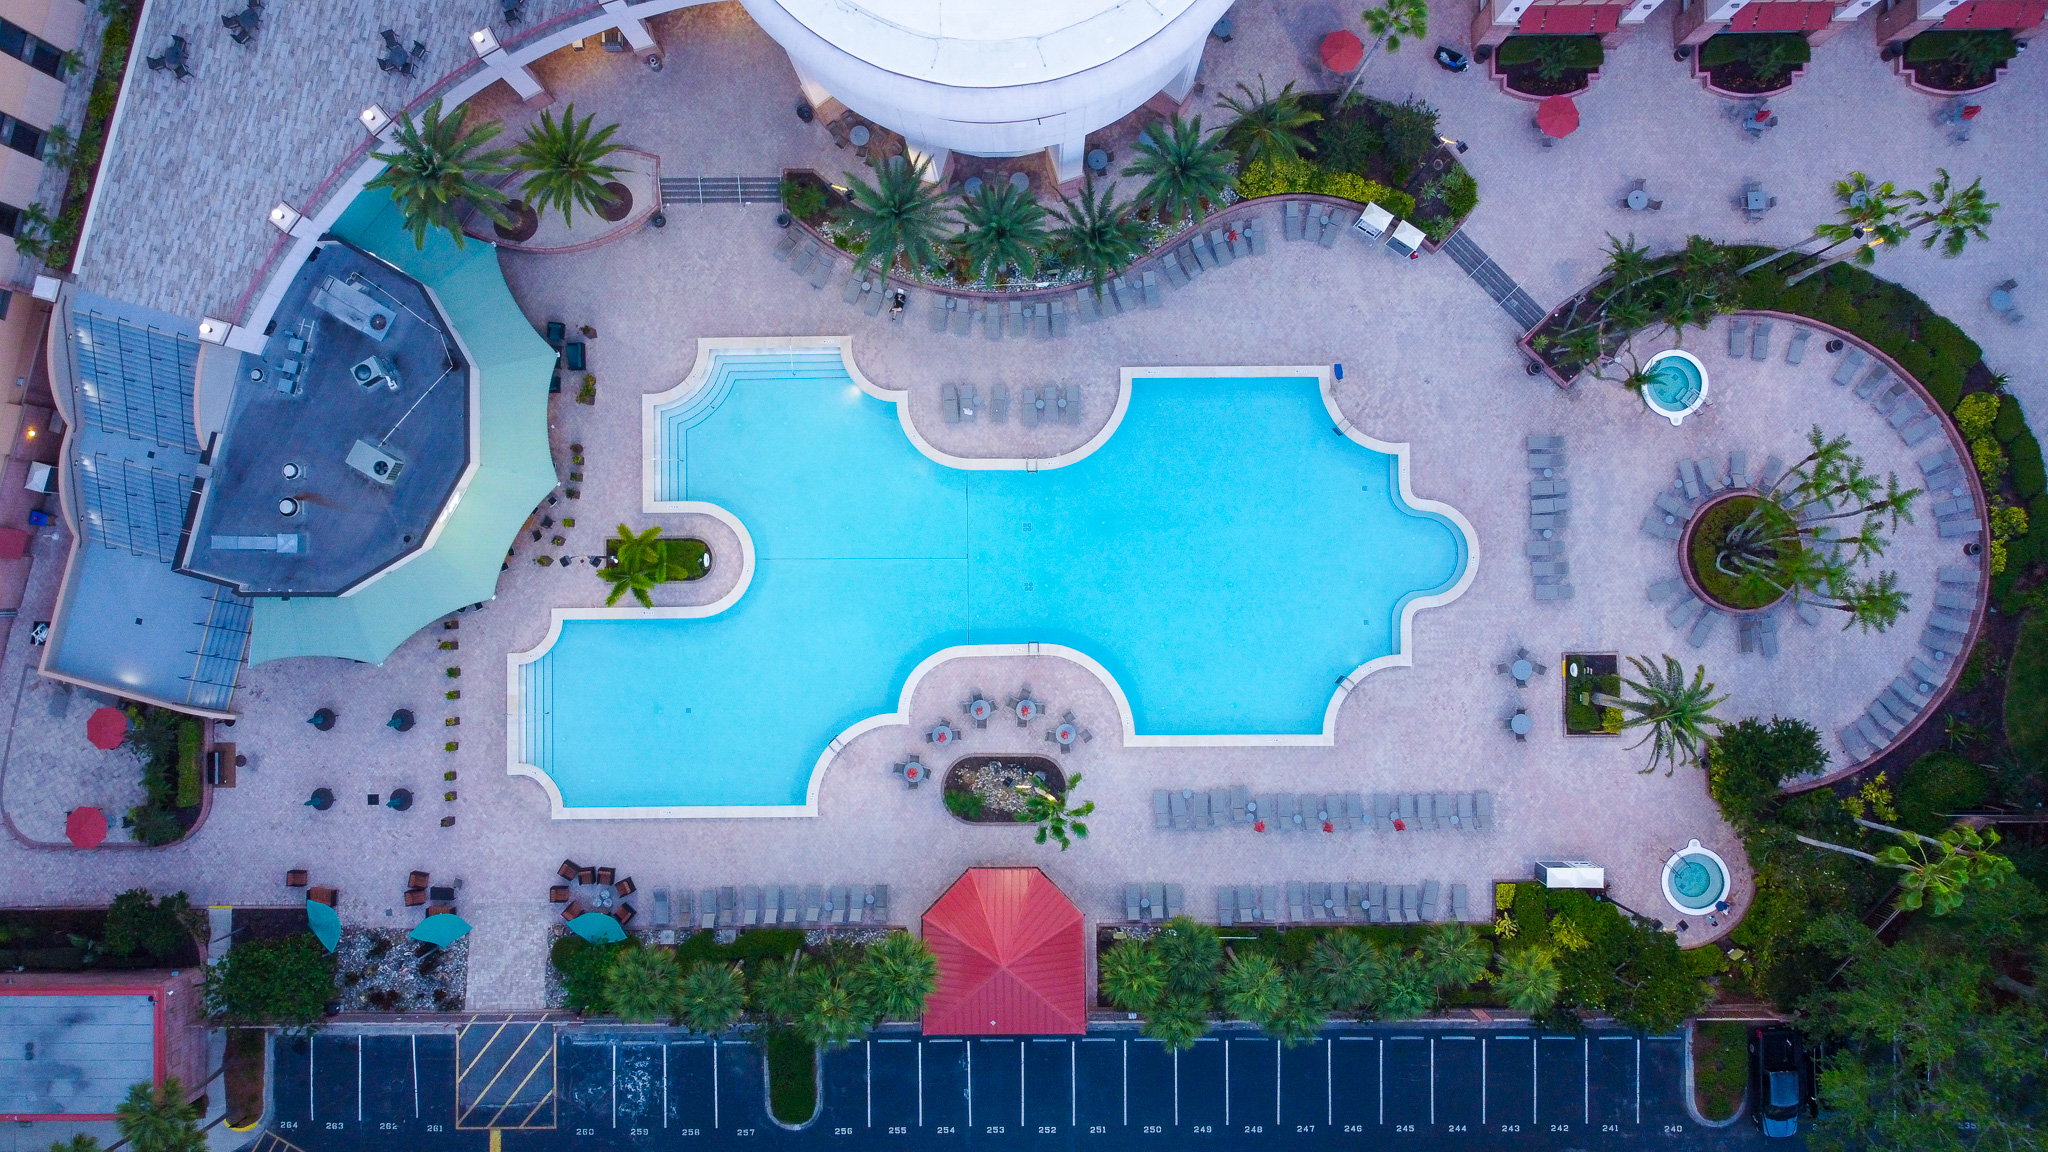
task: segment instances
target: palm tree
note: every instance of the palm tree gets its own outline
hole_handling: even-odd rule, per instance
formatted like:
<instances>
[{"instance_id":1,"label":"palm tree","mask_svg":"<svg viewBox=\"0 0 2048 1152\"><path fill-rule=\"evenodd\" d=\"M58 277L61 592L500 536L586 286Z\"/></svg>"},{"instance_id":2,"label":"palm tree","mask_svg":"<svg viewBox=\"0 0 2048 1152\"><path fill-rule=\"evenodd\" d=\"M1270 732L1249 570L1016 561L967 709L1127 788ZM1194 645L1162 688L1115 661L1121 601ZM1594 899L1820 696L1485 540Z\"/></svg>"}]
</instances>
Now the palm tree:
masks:
<instances>
[{"instance_id":1,"label":"palm tree","mask_svg":"<svg viewBox=\"0 0 2048 1152\"><path fill-rule=\"evenodd\" d=\"M880 269L886 274L904 259L913 269L936 263L948 221L943 189L924 181L927 162L921 158L912 163L898 156L877 162L873 185L848 172L848 203L836 212L836 217L865 244L855 264L858 270Z\"/></svg>"},{"instance_id":2,"label":"palm tree","mask_svg":"<svg viewBox=\"0 0 2048 1152\"><path fill-rule=\"evenodd\" d=\"M1238 955L1223 972L1218 985L1225 1006L1232 1014L1255 1023L1263 1023L1282 1007L1288 994L1286 975L1271 955L1257 952L1247 952Z\"/></svg>"},{"instance_id":3,"label":"palm tree","mask_svg":"<svg viewBox=\"0 0 2048 1152\"><path fill-rule=\"evenodd\" d=\"M1263 1031L1283 1047L1295 1047L1313 1040L1327 1021L1327 1009L1310 978L1296 971L1287 975L1284 981L1282 1001L1260 1023Z\"/></svg>"},{"instance_id":4,"label":"palm tree","mask_svg":"<svg viewBox=\"0 0 2048 1152\"><path fill-rule=\"evenodd\" d=\"M1360 15L1375 38L1371 47L1364 55L1338 100L1337 106L1342 107L1358 84L1367 65L1383 43L1389 52L1398 52L1403 35L1418 38L1426 35L1428 15L1426 0L1384 0L1380 7L1365 9Z\"/></svg>"},{"instance_id":5,"label":"palm tree","mask_svg":"<svg viewBox=\"0 0 2048 1152\"><path fill-rule=\"evenodd\" d=\"M1128 1011L1149 1012L1166 992L1166 967L1162 959L1141 940L1125 939L1101 954L1098 964L1098 984L1104 996L1115 1006Z\"/></svg>"},{"instance_id":6,"label":"palm tree","mask_svg":"<svg viewBox=\"0 0 2048 1152\"><path fill-rule=\"evenodd\" d=\"M185 1090L176 1077L166 1077L161 1087L153 1089L149 1081L132 1085L123 1102L116 1108L116 1127L122 1139L137 1152L204 1152L208 1143L198 1124L199 1110L185 1100Z\"/></svg>"},{"instance_id":7,"label":"palm tree","mask_svg":"<svg viewBox=\"0 0 2048 1152\"><path fill-rule=\"evenodd\" d=\"M1837 852L1905 873L1899 880L1898 908L1915 910L1930 901L1933 915L1943 916L1961 906L1970 887L1991 890L2015 873L2009 858L1988 851L2001 841L1995 829L1960 824L1932 837L1859 818L1854 821L1865 828L1898 835L1904 844L1888 846L1876 854L1795 834L1795 839L1809 846Z\"/></svg>"},{"instance_id":8,"label":"palm tree","mask_svg":"<svg viewBox=\"0 0 2048 1152\"><path fill-rule=\"evenodd\" d=\"M604 990L606 1007L626 1023L649 1023L670 1017L678 1001L679 972L670 949L626 947L617 951L606 968Z\"/></svg>"},{"instance_id":9,"label":"palm tree","mask_svg":"<svg viewBox=\"0 0 2048 1152\"><path fill-rule=\"evenodd\" d=\"M38 203L31 203L19 213L13 239L18 254L38 263L49 264L52 247L50 233L51 226L54 222L44 207Z\"/></svg>"},{"instance_id":10,"label":"palm tree","mask_svg":"<svg viewBox=\"0 0 2048 1152\"><path fill-rule=\"evenodd\" d=\"M1862 171L1852 171L1847 178L1836 182L1835 193L1839 205L1839 221L1817 225L1813 237L1788 247L1781 248L1742 267L1737 275L1745 275L1799 250L1812 239L1826 239L1833 242L1815 252L1801 254L1817 258L1843 243L1864 239L1880 228L1897 227L1896 219L1904 204L1904 197L1898 193L1891 182L1875 183Z\"/></svg>"},{"instance_id":11,"label":"palm tree","mask_svg":"<svg viewBox=\"0 0 2048 1152\"><path fill-rule=\"evenodd\" d=\"M1937 168L1937 177L1925 192L1907 191L1904 197L1921 209L1907 218L1905 226L1909 232L1930 228L1922 238L1922 248L1933 249L1939 242L1946 257L1959 256L1970 240L1988 240L1986 227L1991 221L1991 213L2001 205L1986 200L1979 177L1966 187L1956 188L1946 168Z\"/></svg>"},{"instance_id":12,"label":"palm tree","mask_svg":"<svg viewBox=\"0 0 2048 1152\"><path fill-rule=\"evenodd\" d=\"M1209 1027L1208 1004L1204 997L1181 994L1170 994L1162 999L1141 1024L1141 1035L1161 1043L1169 1053L1188 1049L1206 1033Z\"/></svg>"},{"instance_id":13,"label":"palm tree","mask_svg":"<svg viewBox=\"0 0 2048 1152\"><path fill-rule=\"evenodd\" d=\"M1562 987L1562 979L1547 948L1531 947L1503 953L1499 974L1493 978L1492 984L1514 1010L1535 1015L1544 1014L1554 1005Z\"/></svg>"},{"instance_id":14,"label":"palm tree","mask_svg":"<svg viewBox=\"0 0 2048 1152\"><path fill-rule=\"evenodd\" d=\"M1225 145L1235 150L1246 168L1259 160L1278 161L1295 159L1304 151L1313 151L1303 131L1306 125L1322 120L1321 114L1303 106L1290 80L1278 95L1271 95L1261 74L1261 86L1256 96L1244 82L1237 84L1245 98L1224 95L1216 105L1232 112L1235 118L1221 136Z\"/></svg>"},{"instance_id":15,"label":"palm tree","mask_svg":"<svg viewBox=\"0 0 2048 1152\"><path fill-rule=\"evenodd\" d=\"M1352 932L1342 931L1318 937L1312 949L1309 960L1309 970L1319 982L1323 997L1335 1008L1353 1010L1371 1001L1382 977L1383 963L1379 949L1362 935Z\"/></svg>"},{"instance_id":16,"label":"palm tree","mask_svg":"<svg viewBox=\"0 0 2048 1152\"><path fill-rule=\"evenodd\" d=\"M739 966L712 961L698 961L679 981L676 995L677 1015L685 1026L700 1033L715 1034L727 1031L737 1023L743 1014L746 1003L745 985Z\"/></svg>"},{"instance_id":17,"label":"palm tree","mask_svg":"<svg viewBox=\"0 0 2048 1152\"><path fill-rule=\"evenodd\" d=\"M1176 115L1168 122L1155 121L1141 134L1136 146L1139 155L1121 174L1148 178L1136 201L1154 209L1162 223L1176 223L1186 216L1200 223L1210 203L1218 201L1229 182L1228 169L1231 158L1214 135L1204 138L1199 115L1189 122Z\"/></svg>"},{"instance_id":18,"label":"palm tree","mask_svg":"<svg viewBox=\"0 0 2048 1152\"><path fill-rule=\"evenodd\" d=\"M1908 609L1911 594L1896 587L1897 573L1887 571L1870 580L1848 582L1830 587L1829 592L1835 603L1824 605L1849 613L1843 628L1844 632L1851 626L1858 626L1866 633L1873 630L1883 633Z\"/></svg>"},{"instance_id":19,"label":"palm tree","mask_svg":"<svg viewBox=\"0 0 2048 1152\"><path fill-rule=\"evenodd\" d=\"M1080 819L1093 813L1095 806L1092 800L1070 809L1068 802L1083 777L1079 772L1067 779L1064 793L1056 794L1030 776L1015 789L1025 796L1025 809L1017 817L1019 821L1038 825L1035 842L1042 845L1050 839L1057 841L1063 852L1071 847L1070 831L1073 838L1087 838L1089 827Z\"/></svg>"},{"instance_id":20,"label":"palm tree","mask_svg":"<svg viewBox=\"0 0 2048 1152\"><path fill-rule=\"evenodd\" d=\"M528 203L536 212L544 214L550 207L559 207L568 226L572 206L595 213L615 199L603 186L622 170L601 161L622 147L608 142L620 125L610 124L593 134L590 130L593 115L576 121L572 102L559 123L545 110L538 122L528 126L524 141L517 147L518 167L527 173L523 185Z\"/></svg>"},{"instance_id":21,"label":"palm tree","mask_svg":"<svg viewBox=\"0 0 2048 1152\"><path fill-rule=\"evenodd\" d=\"M598 570L597 575L613 585L605 603L610 607L629 591L643 607L653 607L649 590L670 579L669 555L664 541L660 539L661 527L654 526L637 535L624 523L618 525L618 546L610 564Z\"/></svg>"},{"instance_id":22,"label":"palm tree","mask_svg":"<svg viewBox=\"0 0 2048 1152\"><path fill-rule=\"evenodd\" d=\"M1642 698L1616 701L1622 710L1631 714L1624 722L1623 728L1645 727L1645 735L1631 749L1649 743L1653 747L1649 764L1642 773L1652 772L1659 762L1668 761L1667 776L1681 763L1696 764L1711 743L1712 734L1721 724L1711 711L1727 697L1713 698L1714 684L1704 682L1704 665L1699 665L1690 686L1686 683L1681 665L1667 653L1663 671L1638 656L1629 659L1644 679L1622 681Z\"/></svg>"},{"instance_id":23,"label":"palm tree","mask_svg":"<svg viewBox=\"0 0 2048 1152\"><path fill-rule=\"evenodd\" d=\"M964 228L954 243L974 277L991 281L1005 269L1014 266L1023 276L1030 277L1037 271L1040 253L1047 245L1050 236L1044 224L1048 213L1027 190L1019 189L1004 180L985 184L959 211Z\"/></svg>"},{"instance_id":24,"label":"palm tree","mask_svg":"<svg viewBox=\"0 0 2048 1152\"><path fill-rule=\"evenodd\" d=\"M1088 272L1098 296L1105 281L1118 275L1146 249L1144 226L1127 216L1122 206L1116 204L1114 183L1098 195L1091 176L1083 188L1078 202L1062 197L1062 208L1056 212L1065 225L1056 234L1055 242L1069 265Z\"/></svg>"},{"instance_id":25,"label":"palm tree","mask_svg":"<svg viewBox=\"0 0 2048 1152\"><path fill-rule=\"evenodd\" d=\"M466 109L460 107L447 119L441 116L441 100L435 99L416 122L410 112L403 114L395 132L396 152L372 154L389 166L364 187L368 189L388 188L418 248L423 249L430 228L446 229L459 248L465 243L460 221L463 208L472 208L497 225L510 223L499 204L500 192L483 181L483 177L504 173L509 150L476 151L502 132L502 124L491 120L465 132Z\"/></svg>"},{"instance_id":26,"label":"palm tree","mask_svg":"<svg viewBox=\"0 0 2048 1152\"><path fill-rule=\"evenodd\" d=\"M921 1016L927 999L937 982L937 960L923 940L907 932L893 932L879 941L867 946L856 970L857 981L871 1016L887 1020L910 1020Z\"/></svg>"},{"instance_id":27,"label":"palm tree","mask_svg":"<svg viewBox=\"0 0 2048 1152\"><path fill-rule=\"evenodd\" d=\"M1216 927L1181 915L1167 921L1149 941L1149 948L1157 953L1164 967L1169 992L1178 995L1206 996L1215 985L1218 967L1224 955Z\"/></svg>"},{"instance_id":28,"label":"palm tree","mask_svg":"<svg viewBox=\"0 0 2048 1152\"><path fill-rule=\"evenodd\" d=\"M1436 927L1425 937L1421 949L1423 967L1433 985L1442 991L1462 990L1485 976L1492 954L1491 946L1479 936L1469 924L1447 923Z\"/></svg>"},{"instance_id":29,"label":"palm tree","mask_svg":"<svg viewBox=\"0 0 2048 1152\"><path fill-rule=\"evenodd\" d=\"M869 1024L855 996L839 979L810 982L808 992L795 1017L794 1027L799 1036L816 1048L837 1048L858 1038L867 1031Z\"/></svg>"},{"instance_id":30,"label":"palm tree","mask_svg":"<svg viewBox=\"0 0 2048 1152\"><path fill-rule=\"evenodd\" d=\"M102 1144L89 1133L77 1132L67 1141L56 1141L50 1147L50 1152L102 1152Z\"/></svg>"},{"instance_id":31,"label":"palm tree","mask_svg":"<svg viewBox=\"0 0 2048 1152\"><path fill-rule=\"evenodd\" d=\"M1374 1004L1374 1015L1383 1020L1400 1020L1416 1018L1429 1012L1436 1002L1436 989L1420 958L1412 954L1394 952L1386 956L1383 975Z\"/></svg>"}]
</instances>

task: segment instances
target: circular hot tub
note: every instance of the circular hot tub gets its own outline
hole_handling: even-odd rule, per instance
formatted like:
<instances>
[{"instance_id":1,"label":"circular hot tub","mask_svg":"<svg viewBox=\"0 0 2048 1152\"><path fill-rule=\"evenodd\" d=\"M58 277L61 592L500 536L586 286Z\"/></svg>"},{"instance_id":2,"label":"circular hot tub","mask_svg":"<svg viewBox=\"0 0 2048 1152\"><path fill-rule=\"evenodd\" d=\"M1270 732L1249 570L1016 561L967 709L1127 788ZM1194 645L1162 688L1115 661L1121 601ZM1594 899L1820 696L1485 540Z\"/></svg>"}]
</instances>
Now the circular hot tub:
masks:
<instances>
[{"instance_id":1,"label":"circular hot tub","mask_svg":"<svg viewBox=\"0 0 2048 1152\"><path fill-rule=\"evenodd\" d=\"M1696 914L1710 912L1727 897L1729 885L1727 868L1722 858L1694 839L1666 861L1662 871L1662 889L1667 902L1680 912Z\"/></svg>"},{"instance_id":2,"label":"circular hot tub","mask_svg":"<svg viewBox=\"0 0 2048 1152\"><path fill-rule=\"evenodd\" d=\"M1642 394L1647 406L1676 427L1704 403L1709 388L1705 365L1688 351L1673 348L1656 354L1643 366L1650 378L1643 386Z\"/></svg>"}]
</instances>

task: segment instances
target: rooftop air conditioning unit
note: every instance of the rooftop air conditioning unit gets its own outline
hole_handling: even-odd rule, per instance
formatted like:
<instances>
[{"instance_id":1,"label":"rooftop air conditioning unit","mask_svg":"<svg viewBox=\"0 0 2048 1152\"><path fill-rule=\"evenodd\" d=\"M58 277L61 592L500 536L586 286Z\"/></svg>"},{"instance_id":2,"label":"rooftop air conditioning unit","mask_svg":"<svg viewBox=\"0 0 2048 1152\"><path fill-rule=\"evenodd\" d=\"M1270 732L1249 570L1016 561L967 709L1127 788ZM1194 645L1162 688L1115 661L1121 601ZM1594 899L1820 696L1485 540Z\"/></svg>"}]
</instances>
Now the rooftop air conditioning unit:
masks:
<instances>
[{"instance_id":1,"label":"rooftop air conditioning unit","mask_svg":"<svg viewBox=\"0 0 2048 1152\"><path fill-rule=\"evenodd\" d=\"M403 461L385 449L365 439L360 439L353 445L346 457L346 463L361 474L378 483L388 486L393 484L404 468Z\"/></svg>"},{"instance_id":2,"label":"rooftop air conditioning unit","mask_svg":"<svg viewBox=\"0 0 2048 1152\"><path fill-rule=\"evenodd\" d=\"M1575 889L1600 890L1605 888L1604 869L1587 861L1538 861L1535 865L1536 879L1550 889Z\"/></svg>"},{"instance_id":3,"label":"rooftop air conditioning unit","mask_svg":"<svg viewBox=\"0 0 2048 1152\"><path fill-rule=\"evenodd\" d=\"M399 389L399 380L394 366L382 356L374 355L358 362L351 369L351 376L360 385L367 389L376 387L380 384L393 392Z\"/></svg>"}]
</instances>

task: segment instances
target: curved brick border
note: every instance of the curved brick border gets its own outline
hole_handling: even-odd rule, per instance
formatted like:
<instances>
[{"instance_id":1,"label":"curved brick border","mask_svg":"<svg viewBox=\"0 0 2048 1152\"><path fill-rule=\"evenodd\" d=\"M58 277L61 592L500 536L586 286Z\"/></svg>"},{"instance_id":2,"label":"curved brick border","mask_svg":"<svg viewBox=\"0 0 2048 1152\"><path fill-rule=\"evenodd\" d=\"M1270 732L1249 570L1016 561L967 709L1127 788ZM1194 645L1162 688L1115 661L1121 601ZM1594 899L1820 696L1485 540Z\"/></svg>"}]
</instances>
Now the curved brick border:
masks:
<instances>
[{"instance_id":1,"label":"curved brick border","mask_svg":"<svg viewBox=\"0 0 2048 1152\"><path fill-rule=\"evenodd\" d=\"M1980 86L1963 90L1952 90L1935 88L1919 82L1913 70L1906 65L1903 54L1892 59L1893 71L1914 91L1940 98L1963 97L1981 94L1995 86L2009 70L2010 62L1994 69L1991 80Z\"/></svg>"},{"instance_id":2,"label":"curved brick border","mask_svg":"<svg viewBox=\"0 0 2048 1152\"><path fill-rule=\"evenodd\" d=\"M1753 490L1735 490L1714 496L1696 508L1677 544L1679 572L1692 594L1716 611L1736 617L1753 616L1769 613L1784 604L1791 594L1787 592L1767 606L1751 609L1741 609L1726 604L1706 591L1695 576L1690 560L1691 544L1700 520L1709 509L1737 498L1761 498L1761 494Z\"/></svg>"},{"instance_id":3,"label":"curved brick border","mask_svg":"<svg viewBox=\"0 0 2048 1152\"><path fill-rule=\"evenodd\" d=\"M1835 768L1820 776L1786 783L1780 790L1788 794L1824 787L1846 778L1879 761L1909 740L1922 726L1932 720L1955 689L1964 666L1982 631L1988 608L1990 579L1987 548L1979 559L1980 576L1970 627L1963 650L1949 664L1948 675L1926 704L1893 740L1871 757ZM1955 452L1968 479L1971 497L1979 509L1989 509L1979 474L1971 463L1970 451L1950 415L1916 378L1885 353L1854 334L1809 317L1773 310L1741 310L1728 315L1774 319L1813 329L1829 339L1840 339L1859 349L1908 385L1931 413L1938 415L1944 443ZM1916 459L1936 450L1924 445L1912 450ZM1822 732L1824 743L1833 734Z\"/></svg>"},{"instance_id":4,"label":"curved brick border","mask_svg":"<svg viewBox=\"0 0 2048 1152\"><path fill-rule=\"evenodd\" d=\"M1808 65L1799 65L1790 70L1785 81L1781 86L1761 92L1739 92L1721 88L1714 83L1710 72L1700 66L1700 52L1696 49L1689 58L1694 78L1700 81L1706 91L1718 97L1736 100L1771 98L1782 94L1790 89L1806 72Z\"/></svg>"}]
</instances>

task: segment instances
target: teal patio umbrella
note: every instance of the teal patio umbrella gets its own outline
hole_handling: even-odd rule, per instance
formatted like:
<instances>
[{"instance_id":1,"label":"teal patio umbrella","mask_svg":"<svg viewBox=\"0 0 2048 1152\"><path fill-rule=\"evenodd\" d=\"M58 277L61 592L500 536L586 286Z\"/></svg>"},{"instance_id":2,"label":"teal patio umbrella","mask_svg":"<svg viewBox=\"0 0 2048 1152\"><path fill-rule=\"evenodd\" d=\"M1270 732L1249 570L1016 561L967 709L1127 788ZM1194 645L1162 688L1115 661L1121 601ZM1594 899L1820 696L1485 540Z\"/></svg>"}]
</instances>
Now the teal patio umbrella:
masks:
<instances>
[{"instance_id":1,"label":"teal patio umbrella","mask_svg":"<svg viewBox=\"0 0 2048 1152\"><path fill-rule=\"evenodd\" d=\"M308 898L306 908L310 930L330 953L337 949L341 931L341 923L334 907Z\"/></svg>"},{"instance_id":2,"label":"teal patio umbrella","mask_svg":"<svg viewBox=\"0 0 2048 1152\"><path fill-rule=\"evenodd\" d=\"M428 917L410 934L410 938L441 947L445 947L469 933L472 927L467 921L452 913L440 913Z\"/></svg>"},{"instance_id":3,"label":"teal patio umbrella","mask_svg":"<svg viewBox=\"0 0 2048 1152\"><path fill-rule=\"evenodd\" d=\"M586 913L568 923L570 931L594 943L620 942L626 940L625 930L613 916L599 913Z\"/></svg>"}]
</instances>

